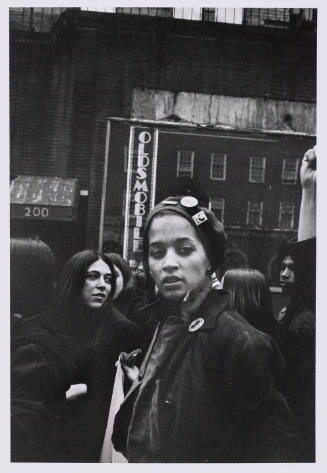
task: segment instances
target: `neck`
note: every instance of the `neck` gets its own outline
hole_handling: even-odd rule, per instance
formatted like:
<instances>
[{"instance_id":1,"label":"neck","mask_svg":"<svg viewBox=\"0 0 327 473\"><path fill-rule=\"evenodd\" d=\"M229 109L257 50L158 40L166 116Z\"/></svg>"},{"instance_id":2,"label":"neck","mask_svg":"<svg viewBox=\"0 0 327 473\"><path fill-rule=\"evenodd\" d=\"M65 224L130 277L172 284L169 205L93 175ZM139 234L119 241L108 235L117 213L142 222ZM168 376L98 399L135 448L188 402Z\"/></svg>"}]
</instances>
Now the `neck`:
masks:
<instances>
[{"instance_id":1,"label":"neck","mask_svg":"<svg viewBox=\"0 0 327 473\"><path fill-rule=\"evenodd\" d=\"M181 316L187 318L195 312L201 305L205 299L212 288L212 282L209 274L198 286L188 291L183 297L176 300L170 300L164 299L164 305L167 310L172 314Z\"/></svg>"}]
</instances>

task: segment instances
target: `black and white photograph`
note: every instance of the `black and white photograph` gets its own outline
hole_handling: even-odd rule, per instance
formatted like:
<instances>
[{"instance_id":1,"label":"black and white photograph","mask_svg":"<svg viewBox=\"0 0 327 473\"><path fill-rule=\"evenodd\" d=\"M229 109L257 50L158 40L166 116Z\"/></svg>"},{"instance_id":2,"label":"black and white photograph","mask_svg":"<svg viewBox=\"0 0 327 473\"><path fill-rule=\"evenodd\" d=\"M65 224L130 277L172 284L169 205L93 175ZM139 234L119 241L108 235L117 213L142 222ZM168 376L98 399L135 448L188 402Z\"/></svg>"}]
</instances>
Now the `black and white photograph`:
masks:
<instances>
[{"instance_id":1,"label":"black and white photograph","mask_svg":"<svg viewBox=\"0 0 327 473\"><path fill-rule=\"evenodd\" d=\"M319 466L317 423L327 421L317 402L317 379L324 368L317 363L316 322L316 184L323 153L317 143L317 42L320 7L271 6L261 1L261 7L212 4L137 6L125 3L54 6L50 3L43 6L8 5L6 11L8 27L8 157L10 222L10 325L8 333L9 389L8 464L19 469L40 463L71 464L184 464L201 469L213 464L220 469L228 465L269 468L269 463L303 469Z\"/></svg>"}]
</instances>

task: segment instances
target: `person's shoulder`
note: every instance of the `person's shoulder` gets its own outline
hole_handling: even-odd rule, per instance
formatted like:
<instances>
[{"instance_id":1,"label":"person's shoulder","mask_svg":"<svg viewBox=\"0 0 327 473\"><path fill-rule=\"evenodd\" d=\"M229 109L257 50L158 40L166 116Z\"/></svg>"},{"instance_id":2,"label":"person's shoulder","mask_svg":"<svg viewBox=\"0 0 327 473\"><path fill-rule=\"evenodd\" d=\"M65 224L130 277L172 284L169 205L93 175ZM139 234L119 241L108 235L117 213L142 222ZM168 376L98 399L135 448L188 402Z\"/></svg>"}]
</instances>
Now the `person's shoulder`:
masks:
<instances>
[{"instance_id":1,"label":"person's shoulder","mask_svg":"<svg viewBox=\"0 0 327 473\"><path fill-rule=\"evenodd\" d=\"M12 364L12 368L15 373L25 371L28 373L32 366L34 368L30 371L46 372L51 377L57 379L61 379L65 377L73 370L72 351L72 345L70 337L63 335L57 331L54 323L41 314L32 317L22 321L19 332L13 336L11 346Z\"/></svg>"},{"instance_id":2,"label":"person's shoulder","mask_svg":"<svg viewBox=\"0 0 327 473\"><path fill-rule=\"evenodd\" d=\"M210 356L214 365L218 369L220 365L232 370L237 369L246 369L255 370L260 369L264 370L273 365L277 373L283 370L283 362L277 346L273 339L267 334L262 332L251 325L237 312L229 309L223 311L219 317L214 330L209 333L206 341L205 350Z\"/></svg>"},{"instance_id":3,"label":"person's shoulder","mask_svg":"<svg viewBox=\"0 0 327 473\"><path fill-rule=\"evenodd\" d=\"M226 344L235 350L239 347L245 347L252 348L261 346L264 347L271 347L273 342L270 336L251 325L243 316L234 310L230 309L226 309L221 314L218 320L213 336L221 339L223 338Z\"/></svg>"},{"instance_id":4,"label":"person's shoulder","mask_svg":"<svg viewBox=\"0 0 327 473\"><path fill-rule=\"evenodd\" d=\"M250 332L255 331L254 327L250 325L250 323L239 313L230 307L226 307L221 313L219 317L217 327L219 331L223 328L230 332Z\"/></svg>"},{"instance_id":5,"label":"person's shoulder","mask_svg":"<svg viewBox=\"0 0 327 473\"><path fill-rule=\"evenodd\" d=\"M58 336L58 330L54 321L48 315L41 313L43 314L37 314L31 317L27 318L23 317L20 321L19 328L14 335L16 337L20 337L33 338L37 339L39 337Z\"/></svg>"},{"instance_id":6,"label":"person's shoulder","mask_svg":"<svg viewBox=\"0 0 327 473\"><path fill-rule=\"evenodd\" d=\"M255 333L256 329L240 314L231 307L229 296L225 290L220 289L218 290L212 290L209 294L205 302L201 307L200 311L204 313L208 321L207 325L214 328L213 334L222 334L233 337L239 333L248 332Z\"/></svg>"},{"instance_id":7,"label":"person's shoulder","mask_svg":"<svg viewBox=\"0 0 327 473\"><path fill-rule=\"evenodd\" d=\"M124 337L134 336L138 336L140 333L140 327L133 321L129 319L120 311L115 307L112 304L108 312L108 317L110 320L112 329L117 332L124 335Z\"/></svg>"},{"instance_id":8,"label":"person's shoulder","mask_svg":"<svg viewBox=\"0 0 327 473\"><path fill-rule=\"evenodd\" d=\"M296 311L293 315L293 317L289 325L289 329L296 333L300 333L310 335L315 335L315 327L316 323L315 316L314 312L307 306L303 306Z\"/></svg>"}]
</instances>

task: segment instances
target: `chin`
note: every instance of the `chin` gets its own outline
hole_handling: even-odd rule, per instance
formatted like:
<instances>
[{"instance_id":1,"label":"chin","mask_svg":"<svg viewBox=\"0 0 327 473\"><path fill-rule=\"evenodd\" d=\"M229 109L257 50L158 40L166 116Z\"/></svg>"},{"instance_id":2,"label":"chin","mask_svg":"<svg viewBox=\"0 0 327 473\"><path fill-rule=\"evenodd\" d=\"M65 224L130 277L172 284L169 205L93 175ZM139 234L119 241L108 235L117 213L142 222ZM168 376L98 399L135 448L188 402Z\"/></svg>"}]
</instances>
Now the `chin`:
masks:
<instances>
[{"instance_id":1,"label":"chin","mask_svg":"<svg viewBox=\"0 0 327 473\"><path fill-rule=\"evenodd\" d=\"M91 303L87 306L91 309L100 309L103 305L103 303L99 303L93 302Z\"/></svg>"},{"instance_id":2,"label":"chin","mask_svg":"<svg viewBox=\"0 0 327 473\"><path fill-rule=\"evenodd\" d=\"M179 301L185 297L187 291L178 290L176 291L165 291L161 292L161 293L164 298L165 299L171 301Z\"/></svg>"},{"instance_id":3,"label":"chin","mask_svg":"<svg viewBox=\"0 0 327 473\"><path fill-rule=\"evenodd\" d=\"M282 285L281 288L283 294L288 294L290 291L290 287L286 285Z\"/></svg>"}]
</instances>

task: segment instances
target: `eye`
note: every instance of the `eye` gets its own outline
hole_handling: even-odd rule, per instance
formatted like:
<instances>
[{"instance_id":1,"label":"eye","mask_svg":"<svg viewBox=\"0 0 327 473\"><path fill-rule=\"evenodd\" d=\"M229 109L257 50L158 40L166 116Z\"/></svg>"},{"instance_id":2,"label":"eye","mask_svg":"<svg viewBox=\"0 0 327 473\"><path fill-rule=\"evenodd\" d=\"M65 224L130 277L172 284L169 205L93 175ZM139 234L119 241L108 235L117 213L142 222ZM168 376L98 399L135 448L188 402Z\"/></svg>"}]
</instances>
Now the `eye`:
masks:
<instances>
[{"instance_id":1,"label":"eye","mask_svg":"<svg viewBox=\"0 0 327 473\"><path fill-rule=\"evenodd\" d=\"M113 275L109 274L104 276L104 280L106 283L111 285L112 281L112 276Z\"/></svg>"},{"instance_id":2,"label":"eye","mask_svg":"<svg viewBox=\"0 0 327 473\"><path fill-rule=\"evenodd\" d=\"M164 257L164 253L165 253L163 249L159 248L152 248L151 250L150 248L149 256L155 259L160 259Z\"/></svg>"},{"instance_id":3,"label":"eye","mask_svg":"<svg viewBox=\"0 0 327 473\"><path fill-rule=\"evenodd\" d=\"M190 255L193 251L193 248L189 246L185 246L183 245L182 247L178 248L178 253L182 256L186 256Z\"/></svg>"},{"instance_id":4,"label":"eye","mask_svg":"<svg viewBox=\"0 0 327 473\"><path fill-rule=\"evenodd\" d=\"M88 272L86 276L86 279L93 281L97 279L99 276L100 275L96 272Z\"/></svg>"},{"instance_id":5,"label":"eye","mask_svg":"<svg viewBox=\"0 0 327 473\"><path fill-rule=\"evenodd\" d=\"M176 253L181 256L185 257L190 255L195 249L195 248L191 242L189 241L178 241L180 242L176 242Z\"/></svg>"}]
</instances>

